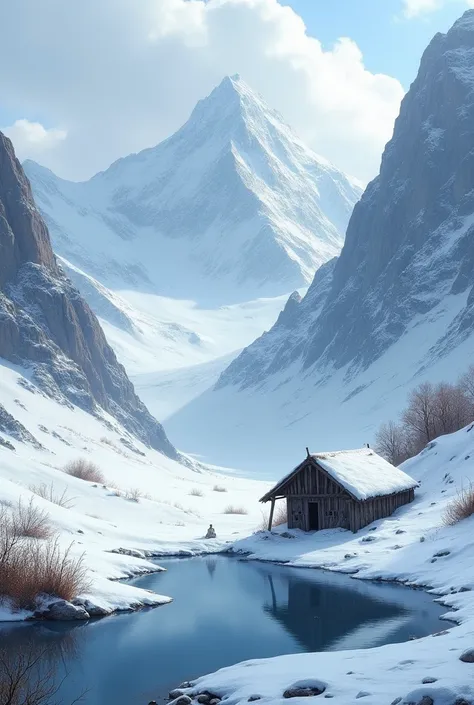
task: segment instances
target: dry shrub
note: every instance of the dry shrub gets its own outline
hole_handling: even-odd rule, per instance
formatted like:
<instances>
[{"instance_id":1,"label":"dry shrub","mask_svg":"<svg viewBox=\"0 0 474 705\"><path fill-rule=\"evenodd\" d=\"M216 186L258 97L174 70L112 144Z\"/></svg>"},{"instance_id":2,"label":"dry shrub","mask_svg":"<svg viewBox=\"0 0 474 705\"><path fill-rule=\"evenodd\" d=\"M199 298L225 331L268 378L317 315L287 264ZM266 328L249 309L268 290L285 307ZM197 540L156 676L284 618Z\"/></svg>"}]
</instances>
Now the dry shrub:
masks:
<instances>
[{"instance_id":1,"label":"dry shrub","mask_svg":"<svg viewBox=\"0 0 474 705\"><path fill-rule=\"evenodd\" d=\"M105 477L97 465L86 459L81 458L71 461L65 466L64 471L68 474L72 476L85 481L103 484L105 481Z\"/></svg>"},{"instance_id":2,"label":"dry shrub","mask_svg":"<svg viewBox=\"0 0 474 705\"><path fill-rule=\"evenodd\" d=\"M199 497L203 497L203 491L198 488L192 488L189 494L192 496Z\"/></svg>"},{"instance_id":3,"label":"dry shrub","mask_svg":"<svg viewBox=\"0 0 474 705\"><path fill-rule=\"evenodd\" d=\"M229 505L224 509L223 514L242 515L247 515L248 513L247 509L243 507L236 506L232 505Z\"/></svg>"},{"instance_id":4,"label":"dry shrub","mask_svg":"<svg viewBox=\"0 0 474 705\"><path fill-rule=\"evenodd\" d=\"M443 517L443 521L446 526L452 526L474 514L474 487L471 483L467 489L462 489L455 498L451 500L447 506Z\"/></svg>"},{"instance_id":5,"label":"dry shrub","mask_svg":"<svg viewBox=\"0 0 474 705\"><path fill-rule=\"evenodd\" d=\"M56 491L52 482L49 486L45 482L38 485L31 485L29 488L31 492L44 499L61 507L68 509L74 507L74 500L68 494L66 489L61 493Z\"/></svg>"},{"instance_id":6,"label":"dry shrub","mask_svg":"<svg viewBox=\"0 0 474 705\"><path fill-rule=\"evenodd\" d=\"M12 528L18 536L26 538L41 539L50 539L55 533L53 527L51 526L49 514L44 510L34 504L34 500L32 497L28 504L24 504L20 499L13 513L12 518Z\"/></svg>"},{"instance_id":7,"label":"dry shrub","mask_svg":"<svg viewBox=\"0 0 474 705\"><path fill-rule=\"evenodd\" d=\"M130 488L124 491L124 495L125 499L134 502L138 503L142 499L150 499L150 495L143 492L138 488Z\"/></svg>"},{"instance_id":8,"label":"dry shrub","mask_svg":"<svg viewBox=\"0 0 474 705\"><path fill-rule=\"evenodd\" d=\"M61 550L57 539L50 538L44 541L19 535L17 510L13 513L0 509L0 597L10 598L16 608L35 609L38 596L45 594L69 601L87 588L86 571L83 561L83 557L75 558L71 556L71 546L65 551Z\"/></svg>"},{"instance_id":9,"label":"dry shrub","mask_svg":"<svg viewBox=\"0 0 474 705\"><path fill-rule=\"evenodd\" d=\"M227 491L227 489L223 486L216 485L213 487L213 491L221 493L226 493Z\"/></svg>"}]
</instances>

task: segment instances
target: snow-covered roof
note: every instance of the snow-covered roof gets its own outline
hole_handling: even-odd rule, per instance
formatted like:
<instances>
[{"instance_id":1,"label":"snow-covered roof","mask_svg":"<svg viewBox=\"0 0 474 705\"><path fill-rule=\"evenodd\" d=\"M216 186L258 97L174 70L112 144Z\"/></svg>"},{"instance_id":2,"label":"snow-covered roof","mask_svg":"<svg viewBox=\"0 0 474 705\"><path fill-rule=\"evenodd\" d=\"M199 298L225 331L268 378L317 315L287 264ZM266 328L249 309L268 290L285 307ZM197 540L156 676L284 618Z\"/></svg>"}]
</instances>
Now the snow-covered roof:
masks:
<instances>
[{"instance_id":1,"label":"snow-covered roof","mask_svg":"<svg viewBox=\"0 0 474 705\"><path fill-rule=\"evenodd\" d=\"M370 448L310 454L311 458L335 481L356 499L362 501L375 497L397 493L417 487L418 483L406 473L392 465ZM261 499L261 501L267 501L295 474L299 471L303 464L300 464Z\"/></svg>"}]
</instances>

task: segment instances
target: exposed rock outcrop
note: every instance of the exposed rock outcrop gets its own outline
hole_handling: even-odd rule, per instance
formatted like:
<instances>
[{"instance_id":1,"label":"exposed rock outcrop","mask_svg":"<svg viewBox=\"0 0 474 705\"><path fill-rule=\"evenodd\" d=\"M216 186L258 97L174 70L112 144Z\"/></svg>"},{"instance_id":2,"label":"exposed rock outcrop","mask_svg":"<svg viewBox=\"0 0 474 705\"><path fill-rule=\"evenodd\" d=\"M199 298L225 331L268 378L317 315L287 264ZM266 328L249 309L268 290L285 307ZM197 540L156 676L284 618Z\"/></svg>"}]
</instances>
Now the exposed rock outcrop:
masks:
<instances>
[{"instance_id":1,"label":"exposed rock outcrop","mask_svg":"<svg viewBox=\"0 0 474 705\"><path fill-rule=\"evenodd\" d=\"M177 454L161 426L151 415L135 393L133 386L108 343L96 317L58 265L53 253L47 228L34 203L29 183L15 155L11 142L0 132L0 357L31 368L33 381L47 394L64 403L75 404L90 412L100 414L102 409L112 415L130 432L146 444L176 459Z\"/></svg>"}]
</instances>

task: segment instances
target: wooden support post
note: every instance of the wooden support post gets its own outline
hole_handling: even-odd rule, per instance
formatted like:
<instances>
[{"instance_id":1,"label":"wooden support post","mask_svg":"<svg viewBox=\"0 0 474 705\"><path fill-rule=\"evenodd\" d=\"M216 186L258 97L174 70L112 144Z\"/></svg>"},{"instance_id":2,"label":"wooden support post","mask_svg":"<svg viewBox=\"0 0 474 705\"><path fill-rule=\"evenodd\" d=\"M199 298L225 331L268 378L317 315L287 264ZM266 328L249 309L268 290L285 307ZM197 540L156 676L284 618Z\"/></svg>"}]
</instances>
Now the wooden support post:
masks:
<instances>
[{"instance_id":1,"label":"wooden support post","mask_svg":"<svg viewBox=\"0 0 474 705\"><path fill-rule=\"evenodd\" d=\"M272 529L272 525L274 512L275 502L275 498L272 498L271 503L271 507L268 526L268 531L271 531Z\"/></svg>"}]
</instances>

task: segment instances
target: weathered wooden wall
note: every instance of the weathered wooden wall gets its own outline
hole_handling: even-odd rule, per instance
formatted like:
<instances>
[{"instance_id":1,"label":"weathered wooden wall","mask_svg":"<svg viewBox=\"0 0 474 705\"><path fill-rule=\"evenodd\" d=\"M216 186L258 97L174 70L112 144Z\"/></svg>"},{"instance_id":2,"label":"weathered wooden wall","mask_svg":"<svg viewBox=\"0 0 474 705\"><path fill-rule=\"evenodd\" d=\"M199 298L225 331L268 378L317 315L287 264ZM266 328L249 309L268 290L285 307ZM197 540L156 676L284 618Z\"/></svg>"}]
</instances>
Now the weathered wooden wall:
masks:
<instances>
[{"instance_id":1,"label":"weathered wooden wall","mask_svg":"<svg viewBox=\"0 0 474 705\"><path fill-rule=\"evenodd\" d=\"M310 512L309 503L318 503L319 529L335 528L339 527L349 529L355 532L378 519L389 516L398 508L414 500L414 489L396 494L376 498L362 502L354 500L344 488L330 478L325 472L308 461L295 476L291 478L287 484L281 487L280 494L287 497L288 527L300 529L306 531L310 531Z\"/></svg>"},{"instance_id":2,"label":"weathered wooden wall","mask_svg":"<svg viewBox=\"0 0 474 705\"><path fill-rule=\"evenodd\" d=\"M361 502L354 502L351 504L350 525L351 530L355 532L367 525L378 519L390 516L398 508L414 500L414 488L397 494L384 496Z\"/></svg>"}]
</instances>

